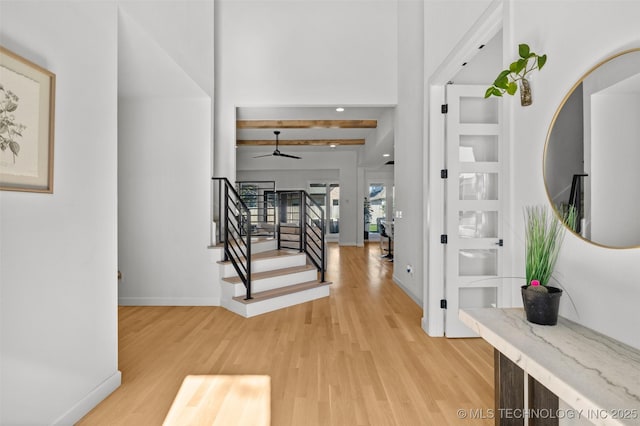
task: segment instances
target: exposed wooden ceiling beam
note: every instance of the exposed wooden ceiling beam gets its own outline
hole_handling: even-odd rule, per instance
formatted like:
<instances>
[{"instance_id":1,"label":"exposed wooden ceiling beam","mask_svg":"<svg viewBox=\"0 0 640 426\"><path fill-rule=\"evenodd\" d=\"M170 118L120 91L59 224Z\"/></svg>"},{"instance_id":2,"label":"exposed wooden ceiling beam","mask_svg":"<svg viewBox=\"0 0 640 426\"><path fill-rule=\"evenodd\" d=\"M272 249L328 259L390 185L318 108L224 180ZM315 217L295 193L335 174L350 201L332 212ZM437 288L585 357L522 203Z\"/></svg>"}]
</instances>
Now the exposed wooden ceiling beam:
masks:
<instances>
[{"instance_id":1,"label":"exposed wooden ceiling beam","mask_svg":"<svg viewBox=\"0 0 640 426\"><path fill-rule=\"evenodd\" d=\"M377 128L377 120L237 120L237 129L299 129L322 128Z\"/></svg>"},{"instance_id":2,"label":"exposed wooden ceiling beam","mask_svg":"<svg viewBox=\"0 0 640 426\"><path fill-rule=\"evenodd\" d=\"M310 140L304 139L300 140L279 140L279 145L286 145L293 146L291 145L302 146L318 146L341 145L365 145L365 139L314 139ZM275 139L270 139L268 140L237 140L236 142L237 146L275 146Z\"/></svg>"}]
</instances>

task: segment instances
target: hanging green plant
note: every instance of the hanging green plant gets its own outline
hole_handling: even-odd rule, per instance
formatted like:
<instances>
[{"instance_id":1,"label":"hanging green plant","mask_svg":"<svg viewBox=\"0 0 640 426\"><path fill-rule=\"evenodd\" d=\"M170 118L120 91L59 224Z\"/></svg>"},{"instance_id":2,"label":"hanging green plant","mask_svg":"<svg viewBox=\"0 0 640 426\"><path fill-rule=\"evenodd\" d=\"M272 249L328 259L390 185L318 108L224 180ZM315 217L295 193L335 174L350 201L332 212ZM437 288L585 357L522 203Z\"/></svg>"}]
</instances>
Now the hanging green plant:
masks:
<instances>
[{"instance_id":1,"label":"hanging green plant","mask_svg":"<svg viewBox=\"0 0 640 426\"><path fill-rule=\"evenodd\" d=\"M510 95L514 95L520 85L522 107L532 104L531 91L527 75L535 69L541 70L547 61L547 54L539 55L531 51L529 46L523 43L519 45L518 49L520 58L509 65L509 68L502 71L485 93L485 98L492 96L502 96L506 93Z\"/></svg>"}]
</instances>

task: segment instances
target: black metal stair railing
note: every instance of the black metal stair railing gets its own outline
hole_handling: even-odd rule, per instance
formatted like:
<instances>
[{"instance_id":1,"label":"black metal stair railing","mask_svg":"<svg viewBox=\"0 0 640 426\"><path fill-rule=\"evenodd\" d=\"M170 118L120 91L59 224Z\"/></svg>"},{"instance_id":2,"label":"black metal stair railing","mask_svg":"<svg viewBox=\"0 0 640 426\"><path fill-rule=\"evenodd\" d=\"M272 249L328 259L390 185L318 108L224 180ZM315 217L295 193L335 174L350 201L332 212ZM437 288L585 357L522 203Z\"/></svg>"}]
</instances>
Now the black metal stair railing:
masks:
<instances>
[{"instance_id":1,"label":"black metal stair railing","mask_svg":"<svg viewBox=\"0 0 640 426\"><path fill-rule=\"evenodd\" d=\"M277 191L278 217L278 248L293 249L306 253L307 257L320 273L320 281L325 282L326 263L325 222L325 211L306 191L297 190L295 191Z\"/></svg>"},{"instance_id":2,"label":"black metal stair railing","mask_svg":"<svg viewBox=\"0 0 640 426\"><path fill-rule=\"evenodd\" d=\"M275 238L276 228L276 213L275 190L275 181L236 181L236 189L241 198L249 209L251 213L252 221L251 219L252 227L251 233L253 237Z\"/></svg>"},{"instance_id":3,"label":"black metal stair railing","mask_svg":"<svg viewBox=\"0 0 640 426\"><path fill-rule=\"evenodd\" d=\"M246 288L246 299L252 299L251 290L251 239L252 233L251 212L227 178L213 177L213 219L218 225L216 232L217 241L224 244L224 261L229 260Z\"/></svg>"},{"instance_id":4,"label":"black metal stair railing","mask_svg":"<svg viewBox=\"0 0 640 426\"><path fill-rule=\"evenodd\" d=\"M277 228L278 239L277 243L278 249L291 249L300 251L304 251L301 229L301 217L302 191L297 190L291 191L276 191L277 207Z\"/></svg>"},{"instance_id":5,"label":"black metal stair railing","mask_svg":"<svg viewBox=\"0 0 640 426\"><path fill-rule=\"evenodd\" d=\"M319 271L321 276L320 281L325 282L326 261L325 224L325 216L324 209L315 201L311 197L307 192L303 191L304 197L303 208L301 233L303 237L304 250L311 261Z\"/></svg>"}]
</instances>

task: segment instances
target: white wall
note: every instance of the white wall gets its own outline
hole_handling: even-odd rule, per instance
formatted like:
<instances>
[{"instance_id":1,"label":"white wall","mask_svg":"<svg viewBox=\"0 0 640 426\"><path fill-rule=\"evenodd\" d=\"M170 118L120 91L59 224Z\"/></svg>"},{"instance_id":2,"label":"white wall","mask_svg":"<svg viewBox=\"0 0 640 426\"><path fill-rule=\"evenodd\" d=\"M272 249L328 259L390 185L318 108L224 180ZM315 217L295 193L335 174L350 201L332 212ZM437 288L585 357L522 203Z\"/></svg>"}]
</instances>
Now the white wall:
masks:
<instances>
[{"instance_id":1,"label":"white wall","mask_svg":"<svg viewBox=\"0 0 640 426\"><path fill-rule=\"evenodd\" d=\"M640 36L637 30L637 17L640 13L640 3L624 1L592 2L558 1L554 3L534 1L517 1L512 4L512 21L507 25L512 33L509 39L512 45L525 40L538 51L546 53L549 59L542 72L537 73L533 81L534 101L532 106L520 108L518 99L505 99L505 106L513 110L512 157L511 168L513 186L512 193L513 201L510 226L514 231L515 249L517 253L514 271L524 270L524 254L522 208L526 205L535 204L548 205L542 175L542 162L545 138L551 119L562 99L576 81L589 69L615 52L640 45ZM561 314L596 330L640 348L640 336L637 332L637 304L640 299L640 287L637 278L640 274L640 253L638 249L612 250L590 244L569 233L565 240L556 269L557 275L570 297L562 297ZM520 304L519 294L514 292L514 304Z\"/></svg>"},{"instance_id":2,"label":"white wall","mask_svg":"<svg viewBox=\"0 0 640 426\"><path fill-rule=\"evenodd\" d=\"M358 228L362 234L362 225L358 226L358 213L361 217L362 201L358 199L359 183L357 161L357 151L316 152L305 151L300 160L273 157L253 158L256 153L243 149L238 155L239 176L244 180L249 170L260 170L261 180L268 180L281 179L282 184L292 185L297 189L305 189L309 179L300 176L297 172L302 169L308 170L309 176L317 175L319 171L323 171L330 167L338 170L340 189L340 232L339 241L341 245L356 245L358 241ZM301 177L301 180L295 183L291 181L296 177ZM291 170L293 175L284 177Z\"/></svg>"},{"instance_id":3,"label":"white wall","mask_svg":"<svg viewBox=\"0 0 640 426\"><path fill-rule=\"evenodd\" d=\"M387 159L393 159L394 130L396 113L396 108L389 108L378 117L376 131L368 134L366 138L366 144L360 152L359 166L366 168L373 168L380 167L383 154L389 154L392 156Z\"/></svg>"},{"instance_id":4,"label":"white wall","mask_svg":"<svg viewBox=\"0 0 640 426\"><path fill-rule=\"evenodd\" d=\"M422 157L423 152L424 88L424 15L424 2L410 1L399 1L398 6L398 105L396 109L396 117L394 134L395 140L395 156L394 179L396 187L395 197L396 213L394 225L394 268L393 279L420 305L423 299L423 206L421 190L423 180ZM407 264L414 268L412 273L407 273Z\"/></svg>"},{"instance_id":5,"label":"white wall","mask_svg":"<svg viewBox=\"0 0 640 426\"><path fill-rule=\"evenodd\" d=\"M574 174L581 174L585 172L584 153L583 92L581 84L566 101L557 117L548 141L544 173L547 184L547 190L552 201L556 205L563 203L568 203Z\"/></svg>"},{"instance_id":6,"label":"white wall","mask_svg":"<svg viewBox=\"0 0 640 426\"><path fill-rule=\"evenodd\" d=\"M313 170L308 169L302 170L288 169L290 170L237 170L237 181L274 181L276 186L276 190L295 190L302 189L308 191L308 185L312 182L338 182L340 177L339 173L339 169Z\"/></svg>"},{"instance_id":7,"label":"white wall","mask_svg":"<svg viewBox=\"0 0 640 426\"><path fill-rule=\"evenodd\" d=\"M640 245L640 188L640 169L637 165L640 154L640 95L636 93L610 93L606 91L591 96L592 128L591 139L591 237L594 242L615 247L628 247Z\"/></svg>"},{"instance_id":8,"label":"white wall","mask_svg":"<svg viewBox=\"0 0 640 426\"><path fill-rule=\"evenodd\" d=\"M442 234L444 218L440 212L444 197L443 187L437 185L441 182L439 171L444 165L444 146L436 146L432 139L444 125L443 115L439 114L440 121L435 123L428 120L434 107L437 111L445 100L444 91L440 90L436 99L425 95L423 126L424 130L423 147L423 184L422 201L424 213L423 218L423 262L424 275L422 328L433 336L444 336L444 311L439 306L440 300L444 298L443 270L444 249L438 238ZM433 0L424 2L424 79L428 82L455 47L489 6L491 0L474 1ZM448 80L461 70L457 68L450 76L443 77ZM425 87L426 91L430 92L431 88ZM439 193L435 188L441 188Z\"/></svg>"},{"instance_id":9,"label":"white wall","mask_svg":"<svg viewBox=\"0 0 640 426\"><path fill-rule=\"evenodd\" d=\"M213 19L214 11L213 0L147 0L143 1L135 0L119 0L120 10L125 12L142 27L148 34L164 51L189 77L206 94L213 96L214 90L214 55L213 46L214 32ZM147 77L152 79L158 70L151 71L147 69ZM145 54L140 50L138 54Z\"/></svg>"},{"instance_id":10,"label":"white wall","mask_svg":"<svg viewBox=\"0 0 640 426\"><path fill-rule=\"evenodd\" d=\"M590 176L584 179L584 209L585 225L581 232L588 240L599 242L592 238L591 231L592 204L591 195L591 186L593 178L592 163L597 163L597 157L592 157L591 125L592 115L591 105L592 95L607 90L620 90L619 85L629 84L636 85L633 81L640 71L640 56L637 52L624 54L620 51L616 51L605 59L596 63L588 70L589 74L582 82L583 92L583 103L582 107L584 128L583 132L584 138L583 142L584 164L584 173ZM605 237L606 245L618 245ZM611 59L612 55L617 57Z\"/></svg>"},{"instance_id":11,"label":"white wall","mask_svg":"<svg viewBox=\"0 0 640 426\"><path fill-rule=\"evenodd\" d=\"M165 98L121 99L119 103L119 177L119 268L123 276L119 286L119 303L123 305L219 305L218 268L212 260L209 246L210 192L210 157L211 153L210 124L211 111L209 98Z\"/></svg>"},{"instance_id":12,"label":"white wall","mask_svg":"<svg viewBox=\"0 0 640 426\"><path fill-rule=\"evenodd\" d=\"M468 30L486 9L493 0L429 0L424 2L424 72L425 78L430 77Z\"/></svg>"},{"instance_id":13,"label":"white wall","mask_svg":"<svg viewBox=\"0 0 640 426\"><path fill-rule=\"evenodd\" d=\"M116 5L109 2L40 1L36 2L2 1L0 5L0 44L54 72L57 76L55 123L54 193L50 195L13 192L0 192L0 343L0 423L5 425L24 424L72 424L120 384L117 360L117 63Z\"/></svg>"},{"instance_id":14,"label":"white wall","mask_svg":"<svg viewBox=\"0 0 640 426\"><path fill-rule=\"evenodd\" d=\"M395 105L397 98L396 91L397 19L396 2L389 0L373 0L329 2L317 0L299 1L216 1L216 90L215 175L235 178L235 106L382 105Z\"/></svg>"},{"instance_id":15,"label":"white wall","mask_svg":"<svg viewBox=\"0 0 640 426\"><path fill-rule=\"evenodd\" d=\"M213 69L213 2L156 1L140 2L127 2L120 4L118 66L119 87L118 170L119 204L118 208L119 232L118 260L122 278L119 284L119 303L124 305L219 305L218 268L215 255L208 247L210 243L212 138L212 103L213 75L204 76ZM170 21L169 37L159 29L167 26ZM181 50L180 45L188 46Z\"/></svg>"},{"instance_id":16,"label":"white wall","mask_svg":"<svg viewBox=\"0 0 640 426\"><path fill-rule=\"evenodd\" d=\"M547 54L549 59L543 71L535 75L533 80L534 104L525 108L519 107L519 98L504 98L503 104L508 115L514 119L508 124L506 135L510 144L510 210L505 226L507 232L505 239L514 249L511 268L515 275L524 270L524 257L523 206L534 204L548 205L542 174L542 166L545 138L554 113L565 95L577 80L589 69L614 53L638 45L640 40L634 18L640 11L640 3L622 1L577 3L573 1L546 2L521 0L506 3L504 33L505 62L517 44L524 41L539 51ZM567 291L561 305L560 314L640 348L640 336L633 330L638 315L634 313L640 293L636 278L640 272L639 249L621 250L610 250L587 243L570 233L566 238L556 270L556 275ZM448 27L455 33L461 20L451 15L463 10L452 3L435 2L426 2L426 75L439 64L438 55L429 55L430 41L439 41L438 34ZM511 303L516 306L521 305L519 292L513 291ZM434 314L425 303L425 316ZM429 289L442 283L429 283ZM435 53L443 49L433 45ZM430 11L443 12L432 16ZM438 21L430 24L435 15ZM448 13L442 7L450 8Z\"/></svg>"}]
</instances>

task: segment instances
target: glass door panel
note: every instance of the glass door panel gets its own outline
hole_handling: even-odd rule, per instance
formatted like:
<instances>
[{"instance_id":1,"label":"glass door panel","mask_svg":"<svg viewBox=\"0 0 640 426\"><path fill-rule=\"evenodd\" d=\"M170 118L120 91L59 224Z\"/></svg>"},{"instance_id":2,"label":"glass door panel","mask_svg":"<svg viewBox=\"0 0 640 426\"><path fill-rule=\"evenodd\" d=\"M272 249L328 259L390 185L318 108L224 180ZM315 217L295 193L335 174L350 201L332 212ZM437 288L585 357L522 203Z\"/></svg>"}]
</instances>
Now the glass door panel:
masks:
<instances>
[{"instance_id":1,"label":"glass door panel","mask_svg":"<svg viewBox=\"0 0 640 426\"><path fill-rule=\"evenodd\" d=\"M498 162L498 137L495 135L460 135L459 160L462 163L489 162Z\"/></svg>"},{"instance_id":2,"label":"glass door panel","mask_svg":"<svg viewBox=\"0 0 640 426\"><path fill-rule=\"evenodd\" d=\"M498 200L498 173L459 173L459 200Z\"/></svg>"},{"instance_id":3,"label":"glass door panel","mask_svg":"<svg viewBox=\"0 0 640 426\"><path fill-rule=\"evenodd\" d=\"M387 193L384 184L378 183L372 183L369 187L369 199L371 211L371 216L368 224L369 228L368 231L372 233L379 233L379 226L381 221L386 219L386 195Z\"/></svg>"},{"instance_id":4,"label":"glass door panel","mask_svg":"<svg viewBox=\"0 0 640 426\"><path fill-rule=\"evenodd\" d=\"M328 196L330 206L329 219L329 227L328 234L339 234L340 203L340 191L339 184L335 183L329 185Z\"/></svg>"},{"instance_id":5,"label":"glass door panel","mask_svg":"<svg viewBox=\"0 0 640 426\"><path fill-rule=\"evenodd\" d=\"M498 211L478 211L459 211L458 234L459 238L498 238Z\"/></svg>"},{"instance_id":6,"label":"glass door panel","mask_svg":"<svg viewBox=\"0 0 640 426\"><path fill-rule=\"evenodd\" d=\"M497 276L497 249L461 249L459 251L458 268L459 266L458 275L461 276Z\"/></svg>"},{"instance_id":7,"label":"glass door panel","mask_svg":"<svg viewBox=\"0 0 640 426\"><path fill-rule=\"evenodd\" d=\"M497 98L489 98L485 99L483 94L483 97L466 96L459 98L459 108L458 112L459 116L459 123L468 124L478 123L487 124L497 124L499 117L499 104Z\"/></svg>"}]
</instances>

